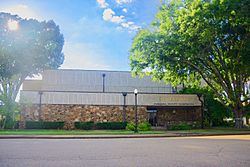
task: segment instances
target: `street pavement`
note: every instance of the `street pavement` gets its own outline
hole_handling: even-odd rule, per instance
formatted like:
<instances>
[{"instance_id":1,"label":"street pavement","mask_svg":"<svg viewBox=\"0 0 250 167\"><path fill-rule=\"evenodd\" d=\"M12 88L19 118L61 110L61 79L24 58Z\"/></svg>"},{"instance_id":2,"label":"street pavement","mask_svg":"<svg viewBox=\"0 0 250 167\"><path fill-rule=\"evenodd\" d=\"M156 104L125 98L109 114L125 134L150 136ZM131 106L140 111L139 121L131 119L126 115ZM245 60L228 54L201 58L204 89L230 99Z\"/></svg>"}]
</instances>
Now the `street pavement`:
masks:
<instances>
[{"instance_id":1,"label":"street pavement","mask_svg":"<svg viewBox=\"0 0 250 167\"><path fill-rule=\"evenodd\" d=\"M0 139L0 167L74 167L95 166L120 167L118 166L141 167L169 167L196 167L250 167L250 158L249 154L250 148L250 135L236 135L232 136L217 136L162 138L148 138L114 139Z\"/></svg>"}]
</instances>

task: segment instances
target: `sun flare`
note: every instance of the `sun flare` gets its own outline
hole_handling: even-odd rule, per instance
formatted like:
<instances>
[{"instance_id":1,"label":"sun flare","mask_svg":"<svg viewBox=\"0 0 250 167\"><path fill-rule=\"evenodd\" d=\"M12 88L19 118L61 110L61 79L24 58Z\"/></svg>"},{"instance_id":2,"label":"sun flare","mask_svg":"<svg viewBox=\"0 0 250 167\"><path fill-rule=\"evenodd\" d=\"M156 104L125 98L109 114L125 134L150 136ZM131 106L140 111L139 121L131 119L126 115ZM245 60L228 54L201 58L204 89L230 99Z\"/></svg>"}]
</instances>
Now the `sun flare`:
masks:
<instances>
[{"instance_id":1,"label":"sun flare","mask_svg":"<svg viewBox=\"0 0 250 167\"><path fill-rule=\"evenodd\" d=\"M18 29L19 27L18 22L14 20L9 20L8 22L8 26L9 30L14 31Z\"/></svg>"}]
</instances>

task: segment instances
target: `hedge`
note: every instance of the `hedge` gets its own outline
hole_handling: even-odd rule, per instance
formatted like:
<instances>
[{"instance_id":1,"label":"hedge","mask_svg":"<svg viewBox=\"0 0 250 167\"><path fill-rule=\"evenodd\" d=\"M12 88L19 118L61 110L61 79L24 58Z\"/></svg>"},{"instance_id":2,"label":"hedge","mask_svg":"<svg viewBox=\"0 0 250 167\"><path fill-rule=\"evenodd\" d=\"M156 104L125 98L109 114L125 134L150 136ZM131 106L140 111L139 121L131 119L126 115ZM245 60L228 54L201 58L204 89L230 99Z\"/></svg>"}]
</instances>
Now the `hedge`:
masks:
<instances>
[{"instance_id":1,"label":"hedge","mask_svg":"<svg viewBox=\"0 0 250 167\"><path fill-rule=\"evenodd\" d=\"M26 121L26 129L62 129L64 126L64 122L54 122L38 121Z\"/></svg>"},{"instance_id":2,"label":"hedge","mask_svg":"<svg viewBox=\"0 0 250 167\"><path fill-rule=\"evenodd\" d=\"M96 129L109 129L114 130L125 129L127 125L127 122L104 122L102 123L96 123L95 126Z\"/></svg>"},{"instance_id":3,"label":"hedge","mask_svg":"<svg viewBox=\"0 0 250 167\"><path fill-rule=\"evenodd\" d=\"M188 130L192 129L192 125L190 124L174 124L176 125L172 125L170 128L170 130Z\"/></svg>"},{"instance_id":4,"label":"hedge","mask_svg":"<svg viewBox=\"0 0 250 167\"><path fill-rule=\"evenodd\" d=\"M94 128L94 122L75 122L74 125L76 129L79 129L90 130Z\"/></svg>"}]
</instances>

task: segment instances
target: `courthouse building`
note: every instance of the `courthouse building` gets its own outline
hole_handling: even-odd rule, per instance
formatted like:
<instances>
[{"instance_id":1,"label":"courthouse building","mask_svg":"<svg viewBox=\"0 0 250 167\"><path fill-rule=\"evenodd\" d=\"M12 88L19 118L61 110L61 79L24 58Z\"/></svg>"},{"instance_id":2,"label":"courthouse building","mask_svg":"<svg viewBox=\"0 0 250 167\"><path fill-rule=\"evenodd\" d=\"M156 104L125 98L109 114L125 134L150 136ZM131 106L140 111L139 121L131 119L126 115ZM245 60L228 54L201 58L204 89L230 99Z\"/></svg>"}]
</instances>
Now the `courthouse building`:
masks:
<instances>
[{"instance_id":1,"label":"courthouse building","mask_svg":"<svg viewBox=\"0 0 250 167\"><path fill-rule=\"evenodd\" d=\"M41 80L25 80L21 91L20 100L22 106L20 125L25 128L25 121L33 120L52 121L65 121L65 128L69 129L73 128L74 122L77 121L86 122L90 121L99 122L117 122L125 121L130 122L135 120L135 97L134 90L138 89L137 100L138 117L139 122L148 121L154 126L165 126L170 123L192 122L201 120L201 103L197 95L193 94L176 94L183 87L179 86L177 88L163 82L153 82L150 77L136 78L132 77L130 72L118 71L90 70L74 70L61 69L57 70L48 70L43 73Z\"/></svg>"}]
</instances>

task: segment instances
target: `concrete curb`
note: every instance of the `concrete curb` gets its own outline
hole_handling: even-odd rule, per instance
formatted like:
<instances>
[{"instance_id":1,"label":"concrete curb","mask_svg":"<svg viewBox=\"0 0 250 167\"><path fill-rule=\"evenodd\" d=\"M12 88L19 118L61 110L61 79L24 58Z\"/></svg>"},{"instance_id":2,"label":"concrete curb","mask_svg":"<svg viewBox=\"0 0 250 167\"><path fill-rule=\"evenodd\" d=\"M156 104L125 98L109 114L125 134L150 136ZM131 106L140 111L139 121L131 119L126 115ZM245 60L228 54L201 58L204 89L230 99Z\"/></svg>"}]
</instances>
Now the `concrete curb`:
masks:
<instances>
[{"instance_id":1,"label":"concrete curb","mask_svg":"<svg viewBox=\"0 0 250 167\"><path fill-rule=\"evenodd\" d=\"M163 134L165 135L0 135L0 139L107 139L124 138L153 138L170 137L176 137L176 135L167 135Z\"/></svg>"},{"instance_id":2,"label":"concrete curb","mask_svg":"<svg viewBox=\"0 0 250 167\"><path fill-rule=\"evenodd\" d=\"M221 136L236 135L250 135L250 132L243 132L239 133L188 133L190 134L186 133L175 133L179 135L178 137L193 137L198 136L196 137L203 136Z\"/></svg>"},{"instance_id":3,"label":"concrete curb","mask_svg":"<svg viewBox=\"0 0 250 167\"><path fill-rule=\"evenodd\" d=\"M180 137L190 137L209 136L218 136L237 135L250 135L250 132L243 132L239 133L215 133L211 134L191 133L180 133L164 134L160 134L138 135L134 134L136 135L0 135L0 139L112 139L125 138L123 139L130 138L161 138Z\"/></svg>"}]
</instances>

